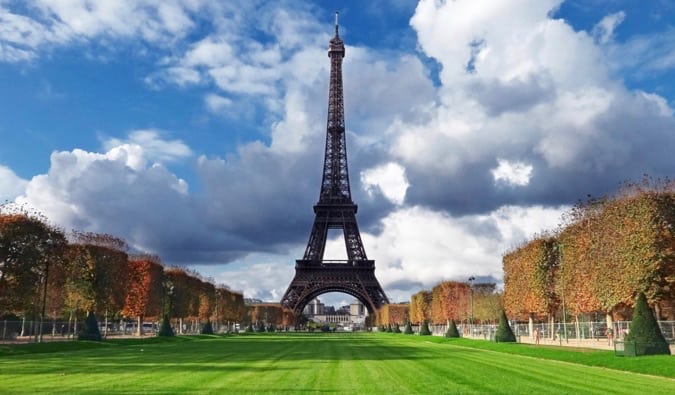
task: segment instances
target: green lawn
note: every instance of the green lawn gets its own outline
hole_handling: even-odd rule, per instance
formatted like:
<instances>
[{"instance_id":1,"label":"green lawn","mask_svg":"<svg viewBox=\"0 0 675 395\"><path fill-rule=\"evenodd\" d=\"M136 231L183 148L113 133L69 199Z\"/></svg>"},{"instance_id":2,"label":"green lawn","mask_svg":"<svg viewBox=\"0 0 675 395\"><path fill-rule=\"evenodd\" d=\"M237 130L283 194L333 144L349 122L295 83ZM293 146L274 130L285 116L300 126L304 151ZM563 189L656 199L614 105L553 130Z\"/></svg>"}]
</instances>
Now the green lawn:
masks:
<instances>
[{"instance_id":1,"label":"green lawn","mask_svg":"<svg viewBox=\"0 0 675 395\"><path fill-rule=\"evenodd\" d=\"M610 352L594 351L580 352L476 341L387 334L256 334L245 336L210 336L110 341L101 344L89 343L42 344L25 346L0 346L0 393L186 393L348 393L352 394L451 393L575 393L654 393L675 394L675 357L666 356L631 358L614 357Z\"/></svg>"}]
</instances>

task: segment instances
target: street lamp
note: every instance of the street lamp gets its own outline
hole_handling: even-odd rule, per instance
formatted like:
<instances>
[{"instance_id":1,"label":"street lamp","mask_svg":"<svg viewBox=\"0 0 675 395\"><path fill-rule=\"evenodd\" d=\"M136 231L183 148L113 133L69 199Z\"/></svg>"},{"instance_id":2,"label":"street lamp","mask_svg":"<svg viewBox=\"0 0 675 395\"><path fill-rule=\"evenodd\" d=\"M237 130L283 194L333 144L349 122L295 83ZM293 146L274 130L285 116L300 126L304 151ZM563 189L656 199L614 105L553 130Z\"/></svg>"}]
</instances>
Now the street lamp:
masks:
<instances>
[{"instance_id":1,"label":"street lamp","mask_svg":"<svg viewBox=\"0 0 675 395\"><path fill-rule=\"evenodd\" d=\"M470 286L470 305L471 309L470 316L470 334L473 338L474 331L473 333L473 322L474 318L473 317L474 313L473 308L473 282L475 279L474 275L468 278L468 279Z\"/></svg>"},{"instance_id":2,"label":"street lamp","mask_svg":"<svg viewBox=\"0 0 675 395\"><path fill-rule=\"evenodd\" d=\"M560 268L561 272L560 276L561 280L562 318L563 322L563 327L565 342L568 343L567 325L566 323L567 319L566 315L565 294L565 284L563 260L563 244L558 242L558 248Z\"/></svg>"}]
</instances>

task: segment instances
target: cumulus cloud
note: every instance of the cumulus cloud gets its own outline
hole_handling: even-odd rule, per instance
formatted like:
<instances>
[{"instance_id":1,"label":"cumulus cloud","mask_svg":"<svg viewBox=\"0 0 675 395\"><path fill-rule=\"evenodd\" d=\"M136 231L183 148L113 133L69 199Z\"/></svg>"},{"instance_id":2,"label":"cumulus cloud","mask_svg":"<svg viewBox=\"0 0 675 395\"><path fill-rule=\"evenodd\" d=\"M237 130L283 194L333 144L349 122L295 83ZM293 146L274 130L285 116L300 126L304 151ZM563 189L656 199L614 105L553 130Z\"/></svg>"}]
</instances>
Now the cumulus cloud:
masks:
<instances>
[{"instance_id":1,"label":"cumulus cloud","mask_svg":"<svg viewBox=\"0 0 675 395\"><path fill-rule=\"evenodd\" d=\"M28 182L15 174L10 168L0 165L0 202L11 201L15 199L19 195L23 193Z\"/></svg>"},{"instance_id":2,"label":"cumulus cloud","mask_svg":"<svg viewBox=\"0 0 675 395\"><path fill-rule=\"evenodd\" d=\"M404 202L406 190L410 186L405 175L405 168L395 163L391 162L380 166L366 170L361 173L361 183L369 195L373 194L377 191L383 194L389 200L393 203L400 205Z\"/></svg>"},{"instance_id":3,"label":"cumulus cloud","mask_svg":"<svg viewBox=\"0 0 675 395\"><path fill-rule=\"evenodd\" d=\"M498 159L498 166L491 170L494 179L496 183L502 183L513 186L524 186L528 185L531 178L533 167L527 163L519 162L513 162L503 159Z\"/></svg>"},{"instance_id":4,"label":"cumulus cloud","mask_svg":"<svg viewBox=\"0 0 675 395\"><path fill-rule=\"evenodd\" d=\"M672 176L671 154L675 149L673 110L665 99L651 92L632 91L615 78L614 49L621 44L637 57L653 53L651 67L669 67L667 50L655 51L652 39L618 44L611 39L624 14L607 15L592 32L578 31L553 15L563 0L504 0L485 2L421 0L410 21L423 55L349 45L344 65L345 106L352 192L360 208L358 218L367 255L376 260L378 277L393 300L406 300L410 293L444 279L480 278L501 281L501 254L537 231L554 228L567 205L584 195L611 192L621 180L647 173L656 176ZM253 297L278 300L291 278L294 259L300 258L314 218L311 208L318 197L324 146L328 64L324 48L332 32L316 19L311 5L268 2L137 1L133 2L60 2L43 0L35 3L40 17L29 18L0 7L0 60L27 61L56 46L114 38L168 49L146 80L153 88L178 87L187 90L205 86L209 93L199 95L208 111L234 116L247 105L266 115L256 120L264 137L243 143L227 153L203 153L160 129L143 129L104 142L103 153L75 149L52 153L49 171L23 183L20 179L0 185L0 192L35 207L63 226L120 235L136 248L160 254L167 262L204 265L229 263L216 278ZM200 188L190 188L173 167L188 163ZM326 249L333 255L344 253L344 241L332 234ZM210 26L191 36L200 18L206 18ZM428 68L428 57L439 64L437 80ZM19 178L0 166L1 180ZM257 17L256 34L251 34L250 19ZM672 38L661 39L666 49Z\"/></svg>"},{"instance_id":5,"label":"cumulus cloud","mask_svg":"<svg viewBox=\"0 0 675 395\"><path fill-rule=\"evenodd\" d=\"M160 138L163 132L155 129L149 129L145 130L135 130L130 133L127 140L123 140L112 138L104 142L104 147L109 150L114 151L119 151L120 147L137 147L143 151L142 158L146 158L160 162L169 162L186 158L192 155L191 149L183 142L177 139L171 140L167 140ZM135 157L141 160L141 154ZM136 167L143 166L140 162Z\"/></svg>"}]
</instances>

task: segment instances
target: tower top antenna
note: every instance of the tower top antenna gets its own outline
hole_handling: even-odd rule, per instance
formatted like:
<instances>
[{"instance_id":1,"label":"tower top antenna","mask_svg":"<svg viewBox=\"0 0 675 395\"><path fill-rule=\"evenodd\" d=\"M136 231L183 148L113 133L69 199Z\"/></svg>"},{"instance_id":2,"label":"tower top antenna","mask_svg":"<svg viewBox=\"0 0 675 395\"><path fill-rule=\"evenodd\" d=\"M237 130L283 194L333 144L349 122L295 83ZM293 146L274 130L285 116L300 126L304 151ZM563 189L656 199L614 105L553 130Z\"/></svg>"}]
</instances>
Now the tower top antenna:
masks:
<instances>
[{"instance_id":1,"label":"tower top antenna","mask_svg":"<svg viewBox=\"0 0 675 395\"><path fill-rule=\"evenodd\" d=\"M338 36L338 28L339 24L338 21L339 13L337 10L335 13L335 35Z\"/></svg>"}]
</instances>

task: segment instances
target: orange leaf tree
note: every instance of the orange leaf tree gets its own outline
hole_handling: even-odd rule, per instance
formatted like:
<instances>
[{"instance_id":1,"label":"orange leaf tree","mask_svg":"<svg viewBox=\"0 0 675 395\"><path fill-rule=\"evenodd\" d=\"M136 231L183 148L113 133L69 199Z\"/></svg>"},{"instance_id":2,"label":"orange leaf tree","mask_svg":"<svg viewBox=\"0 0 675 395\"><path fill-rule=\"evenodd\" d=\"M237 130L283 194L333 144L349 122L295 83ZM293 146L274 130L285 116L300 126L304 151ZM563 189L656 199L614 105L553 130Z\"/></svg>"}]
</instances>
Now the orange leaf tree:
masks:
<instances>
[{"instance_id":1,"label":"orange leaf tree","mask_svg":"<svg viewBox=\"0 0 675 395\"><path fill-rule=\"evenodd\" d=\"M469 284L455 281L446 281L438 284L432 289L432 305L431 309L432 321L437 324L445 323L449 320L453 320L458 321L469 316L470 305L469 307L470 295Z\"/></svg>"},{"instance_id":2,"label":"orange leaf tree","mask_svg":"<svg viewBox=\"0 0 675 395\"><path fill-rule=\"evenodd\" d=\"M554 276L558 256L554 237L538 237L523 245L519 248L503 256L504 278L504 305L508 314L524 316L535 315L551 315L557 310L558 300L555 290L555 280Z\"/></svg>"},{"instance_id":3,"label":"orange leaf tree","mask_svg":"<svg viewBox=\"0 0 675 395\"><path fill-rule=\"evenodd\" d=\"M161 314L163 295L163 267L159 261L148 256L142 256L138 257L133 257L128 263L129 271L127 287L128 291L123 312L126 317L137 317L139 334L142 334L142 322L145 317L157 317Z\"/></svg>"},{"instance_id":4,"label":"orange leaf tree","mask_svg":"<svg viewBox=\"0 0 675 395\"><path fill-rule=\"evenodd\" d=\"M420 324L425 321L431 321L431 311L432 293L429 291L423 290L411 296L410 311L410 318L412 322L416 324Z\"/></svg>"}]
</instances>

